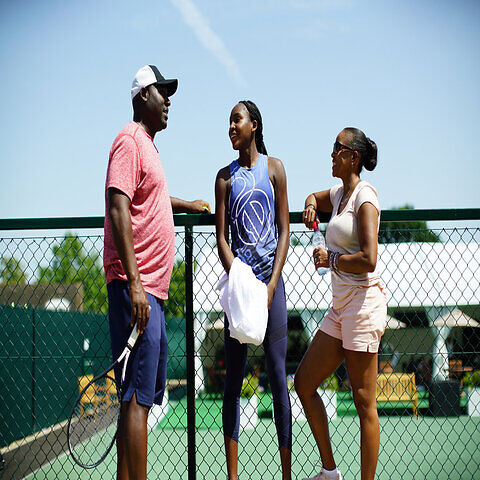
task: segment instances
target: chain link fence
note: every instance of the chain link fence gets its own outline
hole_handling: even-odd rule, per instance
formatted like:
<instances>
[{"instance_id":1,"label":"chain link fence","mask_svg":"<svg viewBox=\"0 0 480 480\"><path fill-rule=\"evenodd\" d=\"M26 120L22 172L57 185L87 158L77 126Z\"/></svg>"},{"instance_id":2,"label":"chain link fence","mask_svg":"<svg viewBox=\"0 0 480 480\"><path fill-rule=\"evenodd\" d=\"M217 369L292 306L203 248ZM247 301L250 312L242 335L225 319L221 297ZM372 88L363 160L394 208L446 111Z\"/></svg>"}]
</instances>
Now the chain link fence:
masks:
<instances>
[{"instance_id":1,"label":"chain link fence","mask_svg":"<svg viewBox=\"0 0 480 480\"><path fill-rule=\"evenodd\" d=\"M480 226L480 211L414 211L383 211L380 235L379 260L388 300L387 326L379 353L377 396L382 441L376 477L380 479L480 479ZM33 222L0 220L0 320L2 328L0 355L0 478L21 479L114 478L116 469L114 451L96 470L86 471L78 467L67 454L65 424L83 376L102 371L111 361L106 290L101 262L103 245L102 218ZM216 249L212 216L176 216L176 260L166 309L168 348L167 394L162 406L154 406L149 417L148 479L226 479L222 415L222 399L225 374L223 314L215 287L223 272ZM293 422L292 478L312 477L319 469L319 455L292 382L297 367L331 302L330 278L316 275L311 259L311 235L300 223L300 214L291 213L291 244L283 273L287 298L288 322L287 371ZM241 430L239 440L239 478L272 479L282 476L263 348L250 346L241 401ZM318 388L326 406L335 457L346 480L360 477L359 422L344 364ZM83 235L62 232L97 227ZM465 220L475 220L476 225L466 225ZM58 228L62 233L53 233L47 228ZM454 220L454 228L443 225Z\"/></svg>"}]
</instances>

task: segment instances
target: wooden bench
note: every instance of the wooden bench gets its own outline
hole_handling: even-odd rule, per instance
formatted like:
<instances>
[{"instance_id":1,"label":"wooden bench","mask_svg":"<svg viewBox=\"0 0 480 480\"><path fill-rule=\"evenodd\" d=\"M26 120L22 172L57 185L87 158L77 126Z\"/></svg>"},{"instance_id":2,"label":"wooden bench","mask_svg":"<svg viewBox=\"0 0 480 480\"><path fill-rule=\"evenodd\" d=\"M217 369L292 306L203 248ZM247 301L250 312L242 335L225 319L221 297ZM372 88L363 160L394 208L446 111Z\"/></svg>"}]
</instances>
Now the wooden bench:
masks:
<instances>
[{"instance_id":1,"label":"wooden bench","mask_svg":"<svg viewBox=\"0 0 480 480\"><path fill-rule=\"evenodd\" d=\"M167 379L166 382L166 388L169 390L173 389L177 387L182 387L187 385L187 380L185 379Z\"/></svg>"},{"instance_id":2,"label":"wooden bench","mask_svg":"<svg viewBox=\"0 0 480 480\"><path fill-rule=\"evenodd\" d=\"M91 384L87 389L84 396L82 396L80 403L80 415L89 415L93 414L98 403L98 399L95 385ZM78 385L79 393L83 391L94 377L93 375L85 375L78 378Z\"/></svg>"},{"instance_id":3,"label":"wooden bench","mask_svg":"<svg viewBox=\"0 0 480 480\"><path fill-rule=\"evenodd\" d=\"M418 396L415 381L415 375L412 373L386 373L377 375L377 403L384 402L407 401L412 403L413 413L418 419Z\"/></svg>"},{"instance_id":4,"label":"wooden bench","mask_svg":"<svg viewBox=\"0 0 480 480\"><path fill-rule=\"evenodd\" d=\"M110 371L102 384L92 383L87 389L84 396L81 398L80 405L80 415L89 415L93 413L98 406L102 404L108 407L111 404L117 402L117 392L116 385L114 381L114 371ZM93 379L93 375L89 374L78 377L78 383L79 393L82 392Z\"/></svg>"},{"instance_id":5,"label":"wooden bench","mask_svg":"<svg viewBox=\"0 0 480 480\"><path fill-rule=\"evenodd\" d=\"M106 377L104 383L100 384L95 383L89 386L85 394L82 398L80 404L80 415L91 415L100 404L108 406L113 403L117 402L117 392L114 380L114 374L113 370L108 373L109 377ZM187 385L187 379L166 379L166 388L169 390L173 389L177 387L182 387ZM92 379L93 381L93 375L89 374L78 377L78 385L79 393L83 391L83 390Z\"/></svg>"}]
</instances>

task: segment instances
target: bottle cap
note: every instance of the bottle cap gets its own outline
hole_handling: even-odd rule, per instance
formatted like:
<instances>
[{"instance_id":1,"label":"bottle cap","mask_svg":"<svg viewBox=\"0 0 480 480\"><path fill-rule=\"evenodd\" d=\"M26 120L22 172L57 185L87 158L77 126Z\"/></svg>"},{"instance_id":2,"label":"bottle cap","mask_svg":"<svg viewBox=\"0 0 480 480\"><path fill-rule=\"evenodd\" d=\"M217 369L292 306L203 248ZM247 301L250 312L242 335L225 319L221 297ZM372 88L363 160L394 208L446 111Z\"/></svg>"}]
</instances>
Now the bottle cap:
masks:
<instances>
[{"instance_id":1,"label":"bottle cap","mask_svg":"<svg viewBox=\"0 0 480 480\"><path fill-rule=\"evenodd\" d=\"M313 230L317 230L318 229L318 225L317 221L314 221L312 225Z\"/></svg>"}]
</instances>

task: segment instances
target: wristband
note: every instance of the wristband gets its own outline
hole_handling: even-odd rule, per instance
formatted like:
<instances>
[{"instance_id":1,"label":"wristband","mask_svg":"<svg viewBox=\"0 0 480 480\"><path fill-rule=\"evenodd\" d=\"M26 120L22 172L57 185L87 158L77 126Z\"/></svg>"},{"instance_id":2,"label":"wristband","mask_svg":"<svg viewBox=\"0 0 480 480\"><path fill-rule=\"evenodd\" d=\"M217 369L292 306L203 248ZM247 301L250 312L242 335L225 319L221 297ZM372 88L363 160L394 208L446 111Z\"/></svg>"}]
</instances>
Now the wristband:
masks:
<instances>
[{"instance_id":1,"label":"wristband","mask_svg":"<svg viewBox=\"0 0 480 480\"><path fill-rule=\"evenodd\" d=\"M328 251L328 259L330 270L337 272L338 272L338 259L341 253L332 251Z\"/></svg>"},{"instance_id":2,"label":"wristband","mask_svg":"<svg viewBox=\"0 0 480 480\"><path fill-rule=\"evenodd\" d=\"M335 255L333 259L333 268L335 272L338 272L338 259L340 255L340 253L339 252L335 252Z\"/></svg>"},{"instance_id":3,"label":"wristband","mask_svg":"<svg viewBox=\"0 0 480 480\"><path fill-rule=\"evenodd\" d=\"M333 270L333 260L334 252L332 251L328 251L328 256L329 266L330 270Z\"/></svg>"}]
</instances>

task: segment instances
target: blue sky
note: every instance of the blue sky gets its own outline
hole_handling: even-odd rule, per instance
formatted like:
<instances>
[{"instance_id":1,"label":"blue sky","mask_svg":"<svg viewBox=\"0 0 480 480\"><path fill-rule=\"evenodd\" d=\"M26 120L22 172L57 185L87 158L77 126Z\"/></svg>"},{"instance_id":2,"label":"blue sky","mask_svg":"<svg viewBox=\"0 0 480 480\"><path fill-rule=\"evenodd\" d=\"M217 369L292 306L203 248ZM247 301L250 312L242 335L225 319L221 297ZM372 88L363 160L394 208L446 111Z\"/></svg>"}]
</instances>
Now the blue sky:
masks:
<instances>
[{"instance_id":1,"label":"blue sky","mask_svg":"<svg viewBox=\"0 0 480 480\"><path fill-rule=\"evenodd\" d=\"M344 126L356 126L377 142L380 157L377 169L362 176L377 187L383 209L410 203L417 208L463 208L480 206L478 127L480 115L480 2L468 1L253 0L239 2L184 0L144 1L139 4L118 0L73 1L0 1L0 65L4 80L0 95L1 114L0 143L0 218L104 215L104 181L110 145L120 128L131 119L130 85L136 70L144 64L156 64L166 77L179 79L179 91L173 96L168 128L155 138L166 171L171 195L188 199L204 198L213 205L215 172L235 158L227 135L229 111L239 99L255 100L264 117L264 138L269 153L283 160L287 174L290 210L300 210L307 193L328 188L337 181L331 177L330 151L336 135Z\"/></svg>"}]
</instances>

